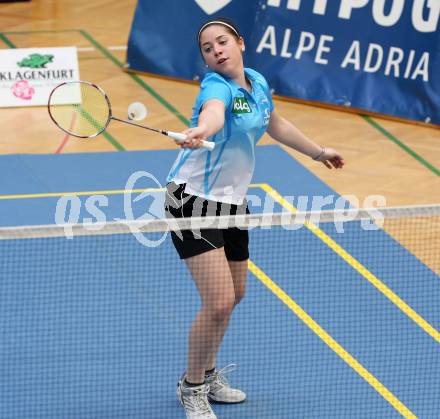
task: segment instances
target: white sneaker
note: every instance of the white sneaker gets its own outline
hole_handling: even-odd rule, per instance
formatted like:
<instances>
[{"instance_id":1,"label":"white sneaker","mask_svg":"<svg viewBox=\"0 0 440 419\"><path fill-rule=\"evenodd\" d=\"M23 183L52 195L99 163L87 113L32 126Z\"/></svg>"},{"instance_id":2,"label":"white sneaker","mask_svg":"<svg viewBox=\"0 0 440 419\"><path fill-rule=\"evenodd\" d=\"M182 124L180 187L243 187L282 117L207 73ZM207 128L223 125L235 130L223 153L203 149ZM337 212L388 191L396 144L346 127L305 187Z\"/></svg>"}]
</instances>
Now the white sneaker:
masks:
<instances>
[{"instance_id":1,"label":"white sneaker","mask_svg":"<svg viewBox=\"0 0 440 419\"><path fill-rule=\"evenodd\" d=\"M209 386L208 398L211 402L222 403L239 403L243 402L246 398L246 394L242 391L238 389L231 388L228 382L223 375L235 369L235 364L231 364L219 370L216 370L210 375L205 376L206 382Z\"/></svg>"},{"instance_id":2,"label":"white sneaker","mask_svg":"<svg viewBox=\"0 0 440 419\"><path fill-rule=\"evenodd\" d=\"M183 378L179 382L177 388L177 396L184 407L187 419L217 419L217 418L210 405L207 397L209 390L209 385L205 384L195 387L189 387L184 385Z\"/></svg>"}]
</instances>

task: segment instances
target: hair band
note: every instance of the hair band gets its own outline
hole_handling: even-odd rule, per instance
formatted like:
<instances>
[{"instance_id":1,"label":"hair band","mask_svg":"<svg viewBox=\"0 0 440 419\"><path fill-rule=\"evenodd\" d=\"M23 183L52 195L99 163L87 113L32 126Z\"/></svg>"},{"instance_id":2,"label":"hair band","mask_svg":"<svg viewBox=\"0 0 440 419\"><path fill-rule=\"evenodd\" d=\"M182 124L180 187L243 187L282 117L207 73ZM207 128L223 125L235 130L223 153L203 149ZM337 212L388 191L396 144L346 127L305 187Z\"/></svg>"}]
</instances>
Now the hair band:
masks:
<instances>
[{"instance_id":1,"label":"hair band","mask_svg":"<svg viewBox=\"0 0 440 419\"><path fill-rule=\"evenodd\" d=\"M219 24L227 27L231 29L237 36L237 37L241 37L240 36L237 30L231 25L227 23L222 21L218 21L214 20L215 21L210 21L205 24L201 27L199 31L198 36L199 44L200 42L200 36L202 31L208 26L214 24Z\"/></svg>"}]
</instances>

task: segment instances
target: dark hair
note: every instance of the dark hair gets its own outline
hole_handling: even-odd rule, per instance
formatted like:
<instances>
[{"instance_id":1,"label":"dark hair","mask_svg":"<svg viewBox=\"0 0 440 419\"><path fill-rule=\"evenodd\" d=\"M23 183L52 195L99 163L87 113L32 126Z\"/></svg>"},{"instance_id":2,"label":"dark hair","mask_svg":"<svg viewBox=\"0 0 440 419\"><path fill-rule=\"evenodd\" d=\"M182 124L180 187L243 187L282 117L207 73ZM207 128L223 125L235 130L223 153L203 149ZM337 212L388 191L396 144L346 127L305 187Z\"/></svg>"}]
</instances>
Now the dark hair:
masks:
<instances>
[{"instance_id":1,"label":"dark hair","mask_svg":"<svg viewBox=\"0 0 440 419\"><path fill-rule=\"evenodd\" d=\"M224 17L215 17L217 18L212 18L202 24L199 29L197 33L197 39L199 47L199 49L201 48L200 44L200 40L201 32L207 27L211 25L216 24L224 26L229 33L238 39L241 37L240 31L239 30L237 26L231 19Z\"/></svg>"}]
</instances>

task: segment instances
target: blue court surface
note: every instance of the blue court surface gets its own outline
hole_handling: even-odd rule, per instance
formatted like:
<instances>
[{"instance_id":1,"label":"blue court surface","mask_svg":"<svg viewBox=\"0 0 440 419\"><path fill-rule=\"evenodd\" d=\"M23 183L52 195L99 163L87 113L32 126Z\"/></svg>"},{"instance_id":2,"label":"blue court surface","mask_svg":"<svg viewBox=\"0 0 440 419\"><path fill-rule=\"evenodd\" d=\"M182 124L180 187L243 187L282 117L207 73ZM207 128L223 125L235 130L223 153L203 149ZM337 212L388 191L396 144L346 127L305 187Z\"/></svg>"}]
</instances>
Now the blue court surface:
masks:
<instances>
[{"instance_id":1,"label":"blue court surface","mask_svg":"<svg viewBox=\"0 0 440 419\"><path fill-rule=\"evenodd\" d=\"M230 381L247 392L247 402L236 406L215 405L218 418L338 418L440 418L440 277L383 230L365 231L359 222L351 222L341 235L334 224L320 224L318 229L255 229L250 231L251 249L247 294L234 313L218 359L218 367L235 362L239 368L230 375ZM178 259L169 237L157 247L143 247L131 234L122 235L0 240L0 419L182 418L184 414L175 396L175 383L185 368L187 332L199 306L196 290L183 263ZM0 156L0 226L41 225L64 221L81 222L86 218L112 221L126 216L128 202L133 218L162 216L163 193L160 189L177 152L173 151ZM339 195L275 145L257 148L257 166L249 193L252 213L288 210L314 196L328 197L327 209L332 208ZM131 175L130 187L138 192L123 194ZM67 192L77 198L62 198ZM155 189L141 195L144 188Z\"/></svg>"}]
</instances>

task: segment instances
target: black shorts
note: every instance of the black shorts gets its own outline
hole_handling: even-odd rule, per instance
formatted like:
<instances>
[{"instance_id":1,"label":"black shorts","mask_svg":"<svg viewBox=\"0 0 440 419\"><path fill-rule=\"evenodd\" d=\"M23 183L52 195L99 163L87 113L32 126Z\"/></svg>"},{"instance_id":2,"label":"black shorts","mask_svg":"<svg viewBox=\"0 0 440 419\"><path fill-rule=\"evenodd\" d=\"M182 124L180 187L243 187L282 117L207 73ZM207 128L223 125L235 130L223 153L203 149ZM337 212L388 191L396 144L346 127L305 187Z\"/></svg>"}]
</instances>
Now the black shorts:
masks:
<instances>
[{"instance_id":1,"label":"black shorts","mask_svg":"<svg viewBox=\"0 0 440 419\"><path fill-rule=\"evenodd\" d=\"M197 231L191 230L184 230L176 232L171 232L172 241L181 259L184 259L201 254L212 249L224 247L226 258L231 261L244 261L249 258L248 243L249 241L247 229L231 228L226 229L202 229ZM177 185L172 182L167 185L167 190L165 204L165 213L168 218L198 217L226 215L249 214L247 203L240 205L228 204L212 201L196 196L184 193L185 184Z\"/></svg>"}]
</instances>

